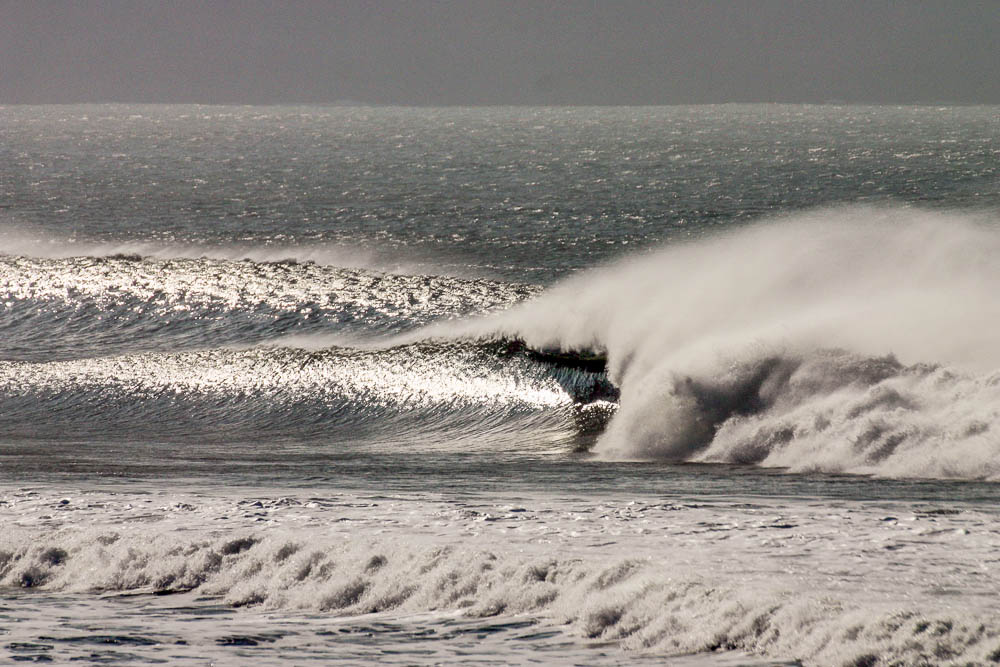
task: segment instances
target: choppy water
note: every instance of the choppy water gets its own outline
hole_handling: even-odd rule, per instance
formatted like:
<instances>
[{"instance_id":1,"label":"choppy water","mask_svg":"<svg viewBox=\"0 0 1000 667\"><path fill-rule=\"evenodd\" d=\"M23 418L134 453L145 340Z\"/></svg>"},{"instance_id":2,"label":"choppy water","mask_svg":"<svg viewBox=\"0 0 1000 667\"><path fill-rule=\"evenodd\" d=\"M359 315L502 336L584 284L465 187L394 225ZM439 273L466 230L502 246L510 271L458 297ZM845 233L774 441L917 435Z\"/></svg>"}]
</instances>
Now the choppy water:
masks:
<instances>
[{"instance_id":1,"label":"choppy water","mask_svg":"<svg viewBox=\"0 0 1000 667\"><path fill-rule=\"evenodd\" d=\"M592 109L409 109L405 108L105 106L0 107L0 583L4 588L0 646L10 660L263 663L323 661L660 663L667 655L683 664L988 662L1000 655L997 576L1000 355L993 339L1000 321L1000 110L994 107L935 108L752 106Z\"/></svg>"}]
</instances>

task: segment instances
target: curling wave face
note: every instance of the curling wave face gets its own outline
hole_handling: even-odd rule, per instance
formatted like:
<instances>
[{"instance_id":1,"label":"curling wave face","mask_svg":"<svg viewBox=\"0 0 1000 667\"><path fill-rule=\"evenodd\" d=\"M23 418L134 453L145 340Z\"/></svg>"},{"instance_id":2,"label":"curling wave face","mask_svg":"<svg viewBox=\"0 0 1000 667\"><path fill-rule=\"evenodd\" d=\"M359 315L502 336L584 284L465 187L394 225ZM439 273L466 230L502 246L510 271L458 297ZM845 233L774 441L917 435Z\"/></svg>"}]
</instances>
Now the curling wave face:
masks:
<instances>
[{"instance_id":1,"label":"curling wave face","mask_svg":"<svg viewBox=\"0 0 1000 667\"><path fill-rule=\"evenodd\" d=\"M86 451L116 441L221 443L273 439L387 447L402 443L420 449L495 447L506 441L530 452L539 444L570 443L601 428L613 410L617 391L607 380L603 367L583 368L541 360L517 341L440 340L394 345L387 337L425 325L506 308L540 291L536 286L468 278L394 274L296 261L259 261L213 257L173 258L113 254L66 256L43 249L33 255L0 255L0 287L3 291L0 348L0 429L17 442L87 443ZM16 459L22 464L36 448L23 444Z\"/></svg>"},{"instance_id":2,"label":"curling wave face","mask_svg":"<svg viewBox=\"0 0 1000 667\"><path fill-rule=\"evenodd\" d=\"M151 439L190 438L193 434L216 439L279 437L372 440L449 447L452 439L466 435L470 440L509 433L524 445L560 434L572 438L574 421L588 418L580 406L617 396L604 374L540 363L517 344L444 342L365 350L334 347L316 351L266 346L243 350L218 349L172 354L152 353L45 363L0 362L0 398L5 408L0 424L6 434L23 438L66 437L107 439L134 438L136 431Z\"/></svg>"},{"instance_id":3,"label":"curling wave face","mask_svg":"<svg viewBox=\"0 0 1000 667\"><path fill-rule=\"evenodd\" d=\"M480 325L481 329L519 337L538 349L583 350L606 355L611 379L621 387L621 407L594 449L603 458L717 461L880 475L997 479L1000 475L1000 442L996 437L1000 352L995 333L1000 325L1000 240L991 218L896 209L849 208L814 212L748 228L715 239L669 248L572 279L536 298Z\"/></svg>"}]
</instances>

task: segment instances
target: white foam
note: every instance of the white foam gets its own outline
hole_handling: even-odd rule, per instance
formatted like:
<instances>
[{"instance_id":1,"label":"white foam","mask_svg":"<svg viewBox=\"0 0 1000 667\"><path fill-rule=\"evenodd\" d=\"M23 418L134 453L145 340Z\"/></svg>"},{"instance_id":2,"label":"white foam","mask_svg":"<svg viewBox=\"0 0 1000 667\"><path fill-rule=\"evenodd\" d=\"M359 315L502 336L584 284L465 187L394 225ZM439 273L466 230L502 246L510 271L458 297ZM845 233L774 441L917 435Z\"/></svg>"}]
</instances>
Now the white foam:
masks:
<instances>
[{"instance_id":1,"label":"white foam","mask_svg":"<svg viewBox=\"0 0 1000 667\"><path fill-rule=\"evenodd\" d=\"M41 493L7 488L0 497L5 529L0 537L0 583L66 594L192 590L201 596L221 596L228 604L285 613L300 611L337 617L390 612L400 618L428 612L459 612L469 618L531 614L553 624L566 623L579 638L619 642L626 648L673 654L730 649L821 664L838 664L865 659L902 663L941 660L983 663L998 650L1000 581L988 563L994 554L993 538L1000 525L994 511L951 504L947 513L912 503L702 500L697 503L648 498L630 501L561 499L548 496L478 499L335 495L221 496L214 492L129 493L64 490Z\"/></svg>"}]
</instances>

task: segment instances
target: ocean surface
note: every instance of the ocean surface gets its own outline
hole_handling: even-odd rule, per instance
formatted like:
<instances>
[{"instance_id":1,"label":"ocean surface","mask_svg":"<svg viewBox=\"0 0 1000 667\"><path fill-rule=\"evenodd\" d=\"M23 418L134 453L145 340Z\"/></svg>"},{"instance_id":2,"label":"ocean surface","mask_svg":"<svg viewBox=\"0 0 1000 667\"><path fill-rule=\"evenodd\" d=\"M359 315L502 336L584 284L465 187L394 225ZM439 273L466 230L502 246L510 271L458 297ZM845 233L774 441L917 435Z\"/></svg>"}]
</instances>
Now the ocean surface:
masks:
<instances>
[{"instance_id":1,"label":"ocean surface","mask_svg":"<svg viewBox=\"0 0 1000 667\"><path fill-rule=\"evenodd\" d=\"M1000 107L901 107L742 105L630 108L421 108L98 105L0 107L0 662L135 664L529 664L828 665L991 664L1000 656Z\"/></svg>"}]
</instances>

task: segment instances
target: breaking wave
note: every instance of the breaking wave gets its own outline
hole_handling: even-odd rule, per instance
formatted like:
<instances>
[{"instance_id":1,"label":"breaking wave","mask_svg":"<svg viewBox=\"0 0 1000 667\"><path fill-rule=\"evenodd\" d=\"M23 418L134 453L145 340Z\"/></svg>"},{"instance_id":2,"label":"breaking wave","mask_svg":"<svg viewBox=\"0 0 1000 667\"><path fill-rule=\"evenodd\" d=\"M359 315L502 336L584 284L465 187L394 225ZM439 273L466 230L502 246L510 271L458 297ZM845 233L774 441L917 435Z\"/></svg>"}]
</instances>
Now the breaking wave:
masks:
<instances>
[{"instance_id":1,"label":"breaking wave","mask_svg":"<svg viewBox=\"0 0 1000 667\"><path fill-rule=\"evenodd\" d=\"M466 333L517 336L534 348L606 354L610 379L621 388L621 406L594 450L604 458L751 463L802 471L817 470L881 475L1000 479L1000 372L1000 348L995 337L1000 324L1000 238L993 218L898 209L851 208L820 211L755 226L712 239L669 248L574 278L507 312L467 327Z\"/></svg>"},{"instance_id":2,"label":"breaking wave","mask_svg":"<svg viewBox=\"0 0 1000 667\"><path fill-rule=\"evenodd\" d=\"M125 255L46 257L1 255L0 387L5 434L19 436L121 432L153 425L153 433L258 432L274 436L363 431L380 437L432 439L434 433L495 434L499 428L513 440L540 441L569 422L588 436L594 456L605 459L719 462L898 477L1000 479L1000 347L995 340L1000 321L1000 237L990 216L899 209L840 208L793 216L657 251L580 275L543 292L536 286L478 279L383 273L296 261L266 262L203 257L188 259Z\"/></svg>"}]
</instances>

